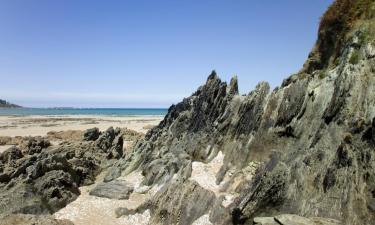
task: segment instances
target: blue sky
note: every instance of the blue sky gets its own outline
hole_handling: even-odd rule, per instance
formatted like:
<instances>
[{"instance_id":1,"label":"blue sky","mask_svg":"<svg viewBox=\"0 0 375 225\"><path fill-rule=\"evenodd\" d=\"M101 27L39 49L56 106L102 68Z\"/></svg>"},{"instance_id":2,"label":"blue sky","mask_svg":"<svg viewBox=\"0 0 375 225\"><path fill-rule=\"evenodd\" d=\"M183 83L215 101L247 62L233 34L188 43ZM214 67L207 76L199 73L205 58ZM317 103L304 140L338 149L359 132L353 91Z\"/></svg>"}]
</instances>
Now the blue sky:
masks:
<instances>
[{"instance_id":1,"label":"blue sky","mask_svg":"<svg viewBox=\"0 0 375 225\"><path fill-rule=\"evenodd\" d=\"M333 0L286 0L282 1L268 0L257 1L245 0L183 0L179 1L173 0L110 0L106 1L72 0L55 1L51 0L1 0L0 5L0 97L25 106L34 107L68 106L79 107L167 107L195 91L198 86L204 83L211 70L215 69L222 79L228 81L234 74L238 75L240 91L243 95L252 90L259 81L268 81L273 88L280 84L284 78L300 69L316 39L319 18Z\"/></svg>"}]
</instances>

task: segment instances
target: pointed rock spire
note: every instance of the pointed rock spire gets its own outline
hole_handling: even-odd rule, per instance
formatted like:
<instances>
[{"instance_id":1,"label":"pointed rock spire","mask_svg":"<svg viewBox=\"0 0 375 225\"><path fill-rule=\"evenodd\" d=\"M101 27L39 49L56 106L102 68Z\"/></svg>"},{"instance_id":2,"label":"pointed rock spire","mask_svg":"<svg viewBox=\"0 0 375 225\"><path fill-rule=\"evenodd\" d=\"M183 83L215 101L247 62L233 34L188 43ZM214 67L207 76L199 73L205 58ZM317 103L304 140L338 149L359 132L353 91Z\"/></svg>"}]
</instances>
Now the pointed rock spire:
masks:
<instances>
[{"instance_id":1,"label":"pointed rock spire","mask_svg":"<svg viewBox=\"0 0 375 225\"><path fill-rule=\"evenodd\" d=\"M212 70L211 74L208 76L207 81L208 83L209 80L213 80L218 78L217 75L216 71L214 70Z\"/></svg>"},{"instance_id":2,"label":"pointed rock spire","mask_svg":"<svg viewBox=\"0 0 375 225\"><path fill-rule=\"evenodd\" d=\"M232 77L230 83L228 87L228 89L227 93L230 95L237 95L239 93L238 86L238 79L236 75Z\"/></svg>"}]
</instances>

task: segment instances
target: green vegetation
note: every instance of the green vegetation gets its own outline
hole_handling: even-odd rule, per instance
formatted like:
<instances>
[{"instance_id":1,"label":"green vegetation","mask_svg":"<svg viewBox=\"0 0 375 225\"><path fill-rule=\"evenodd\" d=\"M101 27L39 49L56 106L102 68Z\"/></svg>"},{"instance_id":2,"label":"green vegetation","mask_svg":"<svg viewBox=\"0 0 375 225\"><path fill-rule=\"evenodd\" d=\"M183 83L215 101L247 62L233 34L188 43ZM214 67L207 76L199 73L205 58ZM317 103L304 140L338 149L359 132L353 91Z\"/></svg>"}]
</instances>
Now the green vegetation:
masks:
<instances>
[{"instance_id":1,"label":"green vegetation","mask_svg":"<svg viewBox=\"0 0 375 225\"><path fill-rule=\"evenodd\" d=\"M324 79L327 75L327 71L325 70L320 70L318 73L319 80L320 79Z\"/></svg>"},{"instance_id":2,"label":"green vegetation","mask_svg":"<svg viewBox=\"0 0 375 225\"><path fill-rule=\"evenodd\" d=\"M359 45L361 46L369 41L370 38L369 31L368 29L363 29L360 33L358 37L359 39Z\"/></svg>"},{"instance_id":3,"label":"green vegetation","mask_svg":"<svg viewBox=\"0 0 375 225\"><path fill-rule=\"evenodd\" d=\"M358 63L360 59L360 51L357 49L355 49L352 53L350 59L349 58L349 63L354 64L352 65L358 64Z\"/></svg>"}]
</instances>

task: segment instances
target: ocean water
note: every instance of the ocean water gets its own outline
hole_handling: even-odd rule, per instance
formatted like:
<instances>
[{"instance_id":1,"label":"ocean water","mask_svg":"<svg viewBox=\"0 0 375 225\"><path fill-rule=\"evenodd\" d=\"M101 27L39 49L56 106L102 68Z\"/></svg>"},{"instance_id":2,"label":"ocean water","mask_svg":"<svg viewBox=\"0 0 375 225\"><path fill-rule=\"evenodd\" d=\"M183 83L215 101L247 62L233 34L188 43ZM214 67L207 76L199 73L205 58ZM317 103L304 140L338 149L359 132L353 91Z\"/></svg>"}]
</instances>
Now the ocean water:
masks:
<instances>
[{"instance_id":1,"label":"ocean water","mask_svg":"<svg viewBox=\"0 0 375 225\"><path fill-rule=\"evenodd\" d=\"M159 108L8 108L4 109L0 108L0 115L13 115L17 116L40 115L52 115L50 116L59 115L95 115L116 116L128 116L147 115L162 116L167 113L167 109Z\"/></svg>"}]
</instances>

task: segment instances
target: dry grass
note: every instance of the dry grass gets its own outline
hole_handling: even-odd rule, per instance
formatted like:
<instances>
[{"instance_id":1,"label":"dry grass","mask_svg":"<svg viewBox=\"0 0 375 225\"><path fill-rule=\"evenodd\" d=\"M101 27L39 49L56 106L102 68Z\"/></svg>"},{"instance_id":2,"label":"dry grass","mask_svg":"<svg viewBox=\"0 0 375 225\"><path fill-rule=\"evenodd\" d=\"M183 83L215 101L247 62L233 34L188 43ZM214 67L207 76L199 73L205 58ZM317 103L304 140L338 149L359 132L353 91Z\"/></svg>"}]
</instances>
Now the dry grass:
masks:
<instances>
[{"instance_id":1,"label":"dry grass","mask_svg":"<svg viewBox=\"0 0 375 225\"><path fill-rule=\"evenodd\" d=\"M353 30L356 25L364 23L375 17L375 5L374 0L336 0L328 9L321 18L320 23L318 36L318 40L311 55L310 54L308 64L305 65L303 71L310 73L316 70L321 70L327 68L331 65L334 65L341 56L342 50L347 40L349 33Z\"/></svg>"},{"instance_id":2,"label":"dry grass","mask_svg":"<svg viewBox=\"0 0 375 225\"><path fill-rule=\"evenodd\" d=\"M343 31L348 30L352 27L357 20L362 19L367 19L372 17L372 9L371 5L373 4L373 0L336 0L328 9L325 13L321 19L320 24L320 30L330 29L333 27L343 30Z\"/></svg>"}]
</instances>

